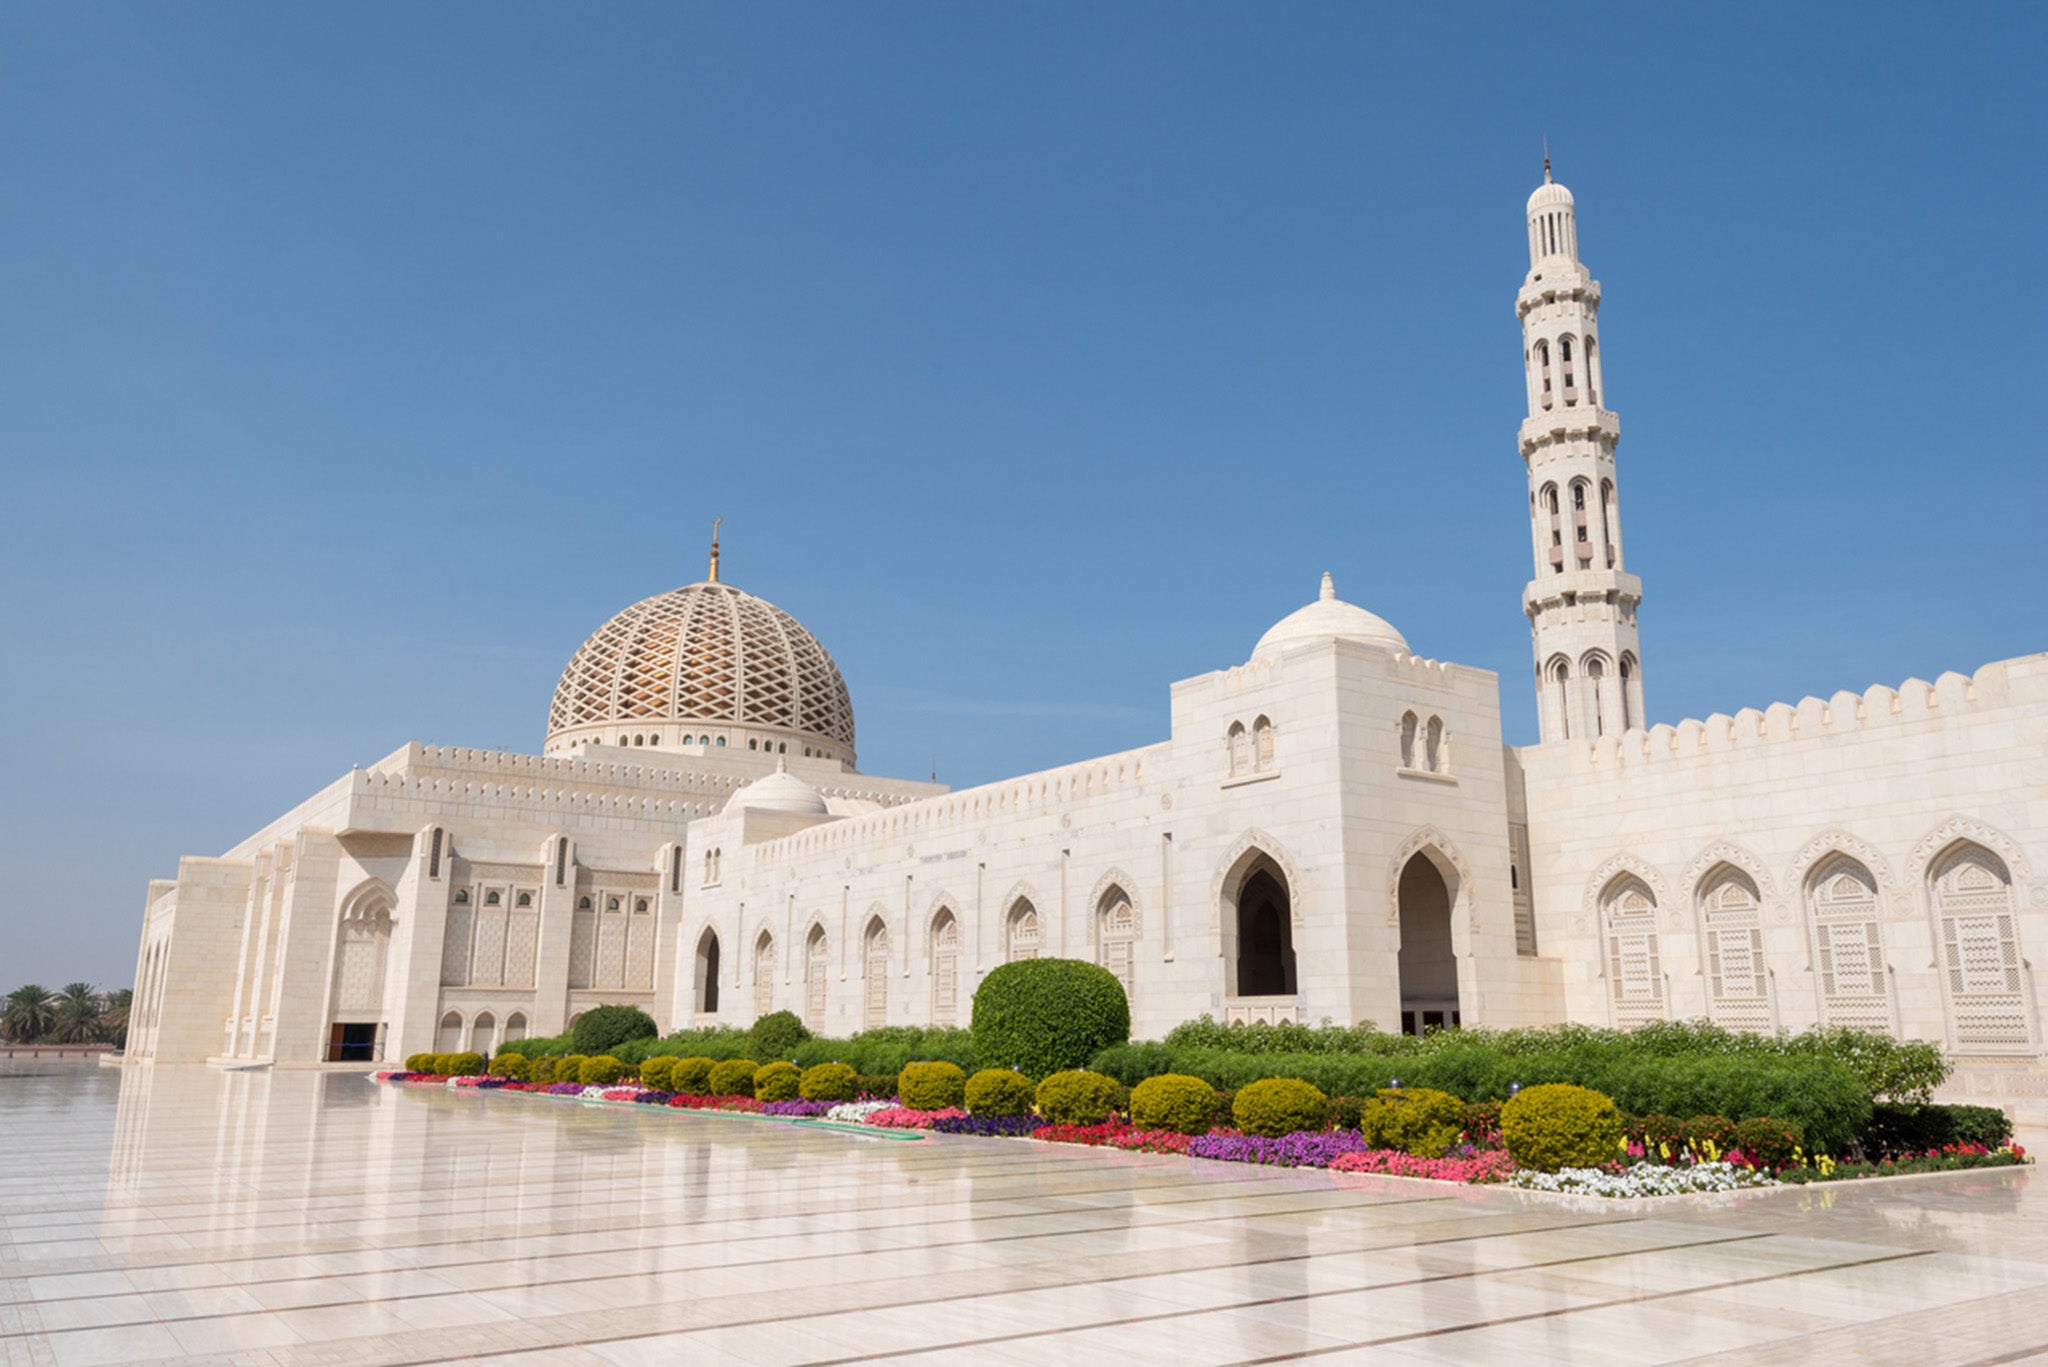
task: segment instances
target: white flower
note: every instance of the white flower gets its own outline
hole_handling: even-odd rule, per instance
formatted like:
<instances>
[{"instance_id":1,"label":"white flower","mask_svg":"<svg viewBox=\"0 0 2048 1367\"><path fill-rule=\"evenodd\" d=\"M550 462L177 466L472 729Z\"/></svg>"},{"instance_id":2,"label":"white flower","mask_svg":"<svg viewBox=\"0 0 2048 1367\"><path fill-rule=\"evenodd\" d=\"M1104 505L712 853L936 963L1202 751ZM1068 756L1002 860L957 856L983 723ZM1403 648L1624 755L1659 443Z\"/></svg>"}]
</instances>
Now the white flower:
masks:
<instances>
[{"instance_id":1,"label":"white flower","mask_svg":"<svg viewBox=\"0 0 2048 1367\"><path fill-rule=\"evenodd\" d=\"M1765 1173L1724 1162L1703 1163L1685 1167L1674 1167L1638 1162L1619 1174L1588 1168L1565 1168L1554 1174L1518 1168L1506 1178L1506 1185L1518 1188L1570 1194L1582 1194L1622 1199L1780 1185Z\"/></svg>"},{"instance_id":2,"label":"white flower","mask_svg":"<svg viewBox=\"0 0 2048 1367\"><path fill-rule=\"evenodd\" d=\"M867 1122L868 1117L882 1110L894 1107L898 1103L888 1100L840 1103L826 1112L823 1118L827 1120L858 1124Z\"/></svg>"}]
</instances>

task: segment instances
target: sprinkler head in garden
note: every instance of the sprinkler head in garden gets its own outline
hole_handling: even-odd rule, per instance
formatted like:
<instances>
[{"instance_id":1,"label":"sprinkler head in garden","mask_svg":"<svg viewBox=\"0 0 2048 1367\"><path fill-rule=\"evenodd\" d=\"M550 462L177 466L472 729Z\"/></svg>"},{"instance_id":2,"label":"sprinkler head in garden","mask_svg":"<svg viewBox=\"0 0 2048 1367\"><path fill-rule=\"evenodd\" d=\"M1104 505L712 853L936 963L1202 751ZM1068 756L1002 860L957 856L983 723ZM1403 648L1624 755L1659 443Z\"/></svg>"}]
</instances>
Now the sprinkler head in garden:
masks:
<instances>
[{"instance_id":1,"label":"sprinkler head in garden","mask_svg":"<svg viewBox=\"0 0 2048 1367\"><path fill-rule=\"evenodd\" d=\"M1396 1090L1400 1089L1402 1084L1398 1078L1392 1078L1389 1082L1389 1087Z\"/></svg>"},{"instance_id":2,"label":"sprinkler head in garden","mask_svg":"<svg viewBox=\"0 0 2048 1367\"><path fill-rule=\"evenodd\" d=\"M1510 1097L1517 1095L1523 1086L1518 1082L1511 1082L1509 1089L1508 1089Z\"/></svg>"}]
</instances>

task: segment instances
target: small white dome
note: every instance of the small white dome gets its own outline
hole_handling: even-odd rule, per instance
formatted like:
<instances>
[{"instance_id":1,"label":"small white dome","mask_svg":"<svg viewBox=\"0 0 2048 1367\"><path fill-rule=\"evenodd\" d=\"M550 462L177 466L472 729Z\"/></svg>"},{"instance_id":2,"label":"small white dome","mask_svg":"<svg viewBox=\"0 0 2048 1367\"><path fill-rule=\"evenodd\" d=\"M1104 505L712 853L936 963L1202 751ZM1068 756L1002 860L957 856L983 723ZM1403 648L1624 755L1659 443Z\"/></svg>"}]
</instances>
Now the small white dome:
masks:
<instances>
[{"instance_id":1,"label":"small white dome","mask_svg":"<svg viewBox=\"0 0 2048 1367\"><path fill-rule=\"evenodd\" d=\"M1546 178L1545 182L1532 193L1527 202L1527 214L1532 217L1542 210L1559 206L1570 207L1574 206L1574 198L1568 188Z\"/></svg>"},{"instance_id":2,"label":"small white dome","mask_svg":"<svg viewBox=\"0 0 2048 1367\"><path fill-rule=\"evenodd\" d=\"M1407 641L1393 626L1375 614L1336 597L1332 575L1324 573L1318 599L1283 618L1262 636L1253 651L1253 659L1270 657L1296 645L1331 639L1347 640L1407 654Z\"/></svg>"},{"instance_id":3,"label":"small white dome","mask_svg":"<svg viewBox=\"0 0 2048 1367\"><path fill-rule=\"evenodd\" d=\"M739 788L728 799L724 811L760 810L809 815L824 815L828 813L827 801L816 789L787 772L786 761L779 761L776 771Z\"/></svg>"}]
</instances>

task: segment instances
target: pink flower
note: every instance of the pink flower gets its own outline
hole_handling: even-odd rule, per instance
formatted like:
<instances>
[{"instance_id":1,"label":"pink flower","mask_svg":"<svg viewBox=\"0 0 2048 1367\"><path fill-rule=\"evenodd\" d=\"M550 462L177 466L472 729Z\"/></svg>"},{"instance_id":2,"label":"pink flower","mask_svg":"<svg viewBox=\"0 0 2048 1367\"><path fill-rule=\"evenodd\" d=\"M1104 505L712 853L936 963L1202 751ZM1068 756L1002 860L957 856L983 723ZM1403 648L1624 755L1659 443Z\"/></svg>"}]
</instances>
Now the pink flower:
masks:
<instances>
[{"instance_id":1,"label":"pink flower","mask_svg":"<svg viewBox=\"0 0 2048 1367\"><path fill-rule=\"evenodd\" d=\"M1396 1175L1470 1184L1497 1181L1515 1168L1507 1152L1497 1150L1477 1151L1465 1157L1422 1158L1396 1150L1379 1149L1340 1154L1328 1164L1332 1171Z\"/></svg>"}]
</instances>

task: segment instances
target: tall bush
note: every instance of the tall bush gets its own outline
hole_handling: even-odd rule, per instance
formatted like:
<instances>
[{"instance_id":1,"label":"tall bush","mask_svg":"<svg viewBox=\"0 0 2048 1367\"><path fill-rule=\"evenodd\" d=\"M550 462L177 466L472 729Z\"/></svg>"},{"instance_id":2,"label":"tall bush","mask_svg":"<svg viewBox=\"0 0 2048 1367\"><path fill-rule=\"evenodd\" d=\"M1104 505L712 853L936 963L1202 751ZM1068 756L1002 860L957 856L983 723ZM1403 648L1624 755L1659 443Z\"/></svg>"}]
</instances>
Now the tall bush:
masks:
<instances>
[{"instance_id":1,"label":"tall bush","mask_svg":"<svg viewBox=\"0 0 2048 1367\"><path fill-rule=\"evenodd\" d=\"M586 1056L611 1054L616 1047L638 1039L651 1039L658 1035L658 1028L650 1015L636 1005L608 1004L589 1009L580 1016L571 1032L575 1051Z\"/></svg>"},{"instance_id":2,"label":"tall bush","mask_svg":"<svg viewBox=\"0 0 2048 1367\"><path fill-rule=\"evenodd\" d=\"M1524 1089L1502 1107L1501 1121L1505 1146L1518 1166L1552 1173L1563 1167L1593 1167L1616 1159L1624 1136L1621 1117L1613 1100L1597 1091L1568 1084L1544 1084Z\"/></svg>"},{"instance_id":3,"label":"tall bush","mask_svg":"<svg viewBox=\"0 0 2048 1367\"><path fill-rule=\"evenodd\" d=\"M748 1057L763 1063L789 1060L798 1045L812 1036L796 1014L785 1009L766 1014L754 1022L748 1033Z\"/></svg>"},{"instance_id":4,"label":"tall bush","mask_svg":"<svg viewBox=\"0 0 2048 1367\"><path fill-rule=\"evenodd\" d=\"M1121 982L1103 966L1070 959L1031 959L1003 964L990 971L973 998L972 1029L975 1060L981 1067L1015 1068L1037 1079L1084 1066L1103 1049L1128 1042L1130 1026L1128 1003Z\"/></svg>"}]
</instances>

